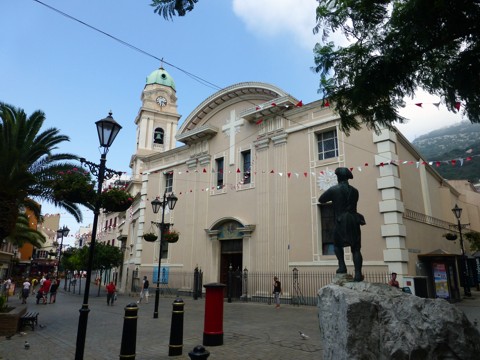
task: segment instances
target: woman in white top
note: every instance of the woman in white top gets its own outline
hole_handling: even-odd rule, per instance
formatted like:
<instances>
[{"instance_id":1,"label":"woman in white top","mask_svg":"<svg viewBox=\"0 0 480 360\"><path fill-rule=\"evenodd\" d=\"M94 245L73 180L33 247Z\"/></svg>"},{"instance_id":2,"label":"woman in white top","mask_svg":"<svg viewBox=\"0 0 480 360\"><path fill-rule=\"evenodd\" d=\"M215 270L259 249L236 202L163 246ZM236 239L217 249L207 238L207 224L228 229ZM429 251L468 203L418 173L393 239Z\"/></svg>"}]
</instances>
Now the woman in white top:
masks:
<instances>
[{"instance_id":1,"label":"woman in white top","mask_svg":"<svg viewBox=\"0 0 480 360\"><path fill-rule=\"evenodd\" d=\"M26 304L26 301L29 295L30 291L30 287L31 285L28 278L26 278L23 284L22 293L22 304Z\"/></svg>"}]
</instances>

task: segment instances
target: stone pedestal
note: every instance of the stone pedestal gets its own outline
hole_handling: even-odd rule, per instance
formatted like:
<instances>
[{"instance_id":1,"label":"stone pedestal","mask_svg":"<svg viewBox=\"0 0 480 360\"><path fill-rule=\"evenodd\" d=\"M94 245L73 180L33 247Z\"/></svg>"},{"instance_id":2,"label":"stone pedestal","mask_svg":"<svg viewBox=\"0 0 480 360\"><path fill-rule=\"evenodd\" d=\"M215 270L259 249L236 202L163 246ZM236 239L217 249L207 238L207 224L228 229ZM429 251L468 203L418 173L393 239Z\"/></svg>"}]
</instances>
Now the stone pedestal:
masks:
<instances>
[{"instance_id":1,"label":"stone pedestal","mask_svg":"<svg viewBox=\"0 0 480 360\"><path fill-rule=\"evenodd\" d=\"M337 360L374 359L378 360L401 359L477 359L480 352L480 335L478 331L458 308L442 299L426 299L417 297L385 284L375 284L363 282L343 282L345 279L337 279L342 285L331 284L318 291L319 321L324 351L323 360Z\"/></svg>"}]
</instances>

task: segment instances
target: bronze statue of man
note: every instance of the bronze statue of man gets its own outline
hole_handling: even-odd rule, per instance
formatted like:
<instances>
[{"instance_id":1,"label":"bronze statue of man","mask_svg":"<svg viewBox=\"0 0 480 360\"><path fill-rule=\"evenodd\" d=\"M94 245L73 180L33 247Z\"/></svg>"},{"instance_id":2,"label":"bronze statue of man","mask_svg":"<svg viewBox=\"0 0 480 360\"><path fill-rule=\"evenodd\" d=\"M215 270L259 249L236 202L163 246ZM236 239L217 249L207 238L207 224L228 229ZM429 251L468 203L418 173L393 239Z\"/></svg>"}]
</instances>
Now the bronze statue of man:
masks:
<instances>
[{"instance_id":1,"label":"bronze statue of man","mask_svg":"<svg viewBox=\"0 0 480 360\"><path fill-rule=\"evenodd\" d=\"M359 193L357 189L349 185L348 180L354 178L351 172L348 168L340 167L334 170L338 180L338 184L327 189L319 198L320 203L332 202L334 211L334 219L335 223L334 230L334 251L339 263L339 267L336 272L338 274L346 274L347 270L344 258L344 247L350 246L353 257L354 266L355 270L354 281L362 281L363 277L361 271L363 259L360 251L361 247L361 233L360 226L366 224L363 215L357 213L357 204L359 197Z\"/></svg>"}]
</instances>

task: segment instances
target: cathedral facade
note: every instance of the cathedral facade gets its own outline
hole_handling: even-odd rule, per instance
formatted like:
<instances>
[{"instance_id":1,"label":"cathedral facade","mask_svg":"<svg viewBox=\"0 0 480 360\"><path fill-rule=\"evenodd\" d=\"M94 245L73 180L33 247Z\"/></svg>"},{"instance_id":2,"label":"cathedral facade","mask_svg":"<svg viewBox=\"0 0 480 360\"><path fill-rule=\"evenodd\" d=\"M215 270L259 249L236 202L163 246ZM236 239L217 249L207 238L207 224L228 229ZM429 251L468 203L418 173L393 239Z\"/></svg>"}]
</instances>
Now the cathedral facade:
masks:
<instances>
[{"instance_id":1,"label":"cathedral facade","mask_svg":"<svg viewBox=\"0 0 480 360\"><path fill-rule=\"evenodd\" d=\"M333 214L331 204L318 204L318 197L336 182L335 167L348 167L355 177L349 182L361 192L357 210L365 216L366 224L362 229L363 271L396 272L400 278L417 275L420 258L440 249L447 254L459 254L459 246L441 237L455 221L451 209L457 204L464 209L461 222L469 223L472 229L480 229L477 199L469 202L424 161L404 136L397 131L385 129L377 133L367 129L353 130L349 136L341 131L339 118L324 100L306 104L274 85L258 82L239 83L218 91L203 101L180 123L175 82L165 69L161 68L149 75L141 97L142 103L137 116L136 151L129 162L133 175L129 188L136 200L119 228L125 251L121 288L129 292L134 280L146 276L156 281L160 253L159 241L151 243L144 240L143 234L159 231L158 223L163 222L180 233L179 241L162 247L161 269L166 273L193 272L197 267L203 270L203 282L225 282L228 268L269 273L288 272L295 268L301 270L334 272L338 265L333 250ZM166 207L165 212L153 213L151 201L175 193L178 200L173 210ZM347 247L345 257L350 269L354 265ZM452 270L458 277L458 268Z\"/></svg>"}]
</instances>

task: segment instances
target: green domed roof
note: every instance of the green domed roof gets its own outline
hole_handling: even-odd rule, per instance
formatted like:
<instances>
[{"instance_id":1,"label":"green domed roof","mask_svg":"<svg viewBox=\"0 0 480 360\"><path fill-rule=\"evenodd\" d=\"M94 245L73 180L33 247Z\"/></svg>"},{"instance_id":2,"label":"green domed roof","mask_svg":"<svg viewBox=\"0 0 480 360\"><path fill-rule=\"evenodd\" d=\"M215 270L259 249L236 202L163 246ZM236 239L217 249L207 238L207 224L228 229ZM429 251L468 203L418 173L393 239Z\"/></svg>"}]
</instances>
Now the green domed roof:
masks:
<instances>
[{"instance_id":1,"label":"green domed roof","mask_svg":"<svg viewBox=\"0 0 480 360\"><path fill-rule=\"evenodd\" d=\"M159 68L151 73L147 78L146 81L146 85L153 84L158 84L168 86L175 90L175 83L173 79L164 68Z\"/></svg>"}]
</instances>

